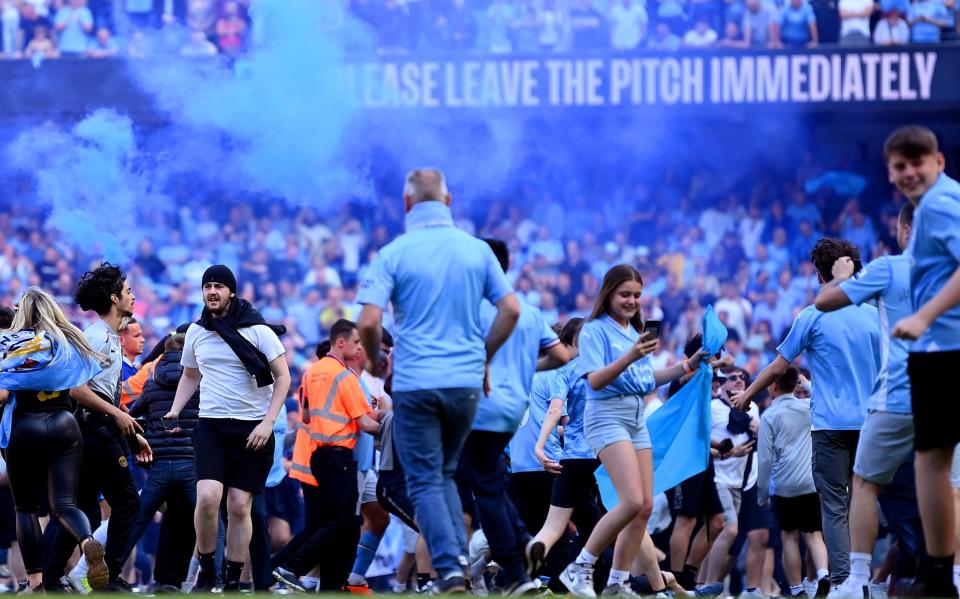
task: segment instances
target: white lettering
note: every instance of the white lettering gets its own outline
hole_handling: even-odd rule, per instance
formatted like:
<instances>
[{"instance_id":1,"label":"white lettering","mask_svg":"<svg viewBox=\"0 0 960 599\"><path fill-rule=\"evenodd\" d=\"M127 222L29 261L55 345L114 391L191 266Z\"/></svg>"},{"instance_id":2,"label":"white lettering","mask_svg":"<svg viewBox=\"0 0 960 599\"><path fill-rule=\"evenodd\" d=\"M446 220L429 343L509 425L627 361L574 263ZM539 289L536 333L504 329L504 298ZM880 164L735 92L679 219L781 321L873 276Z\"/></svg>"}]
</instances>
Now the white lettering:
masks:
<instances>
[{"instance_id":1,"label":"white lettering","mask_svg":"<svg viewBox=\"0 0 960 599\"><path fill-rule=\"evenodd\" d=\"M668 104L676 104L681 98L680 77L681 69L679 61L674 58L670 57L663 60L660 79L660 96L663 103Z\"/></svg>"},{"instance_id":2,"label":"white lettering","mask_svg":"<svg viewBox=\"0 0 960 599\"><path fill-rule=\"evenodd\" d=\"M757 101L777 102L786 100L788 96L789 64L788 56L758 56L757 61Z\"/></svg>"},{"instance_id":3,"label":"white lettering","mask_svg":"<svg viewBox=\"0 0 960 599\"><path fill-rule=\"evenodd\" d=\"M888 53L882 54L880 77L881 75L881 99L886 101L897 100L898 98L894 85L897 79L897 73L894 69L895 64L899 59L898 54Z\"/></svg>"},{"instance_id":4,"label":"white lettering","mask_svg":"<svg viewBox=\"0 0 960 599\"><path fill-rule=\"evenodd\" d=\"M867 100L875 100L877 97L877 68L880 61L880 55L876 53L864 53L859 57L865 67L866 97Z\"/></svg>"},{"instance_id":5,"label":"white lettering","mask_svg":"<svg viewBox=\"0 0 960 599\"><path fill-rule=\"evenodd\" d=\"M809 92L811 101L816 102L823 102L830 96L830 64L829 60L825 55L815 54L810 57L810 76L809 80L810 84Z\"/></svg>"},{"instance_id":6,"label":"white lettering","mask_svg":"<svg viewBox=\"0 0 960 599\"><path fill-rule=\"evenodd\" d=\"M587 62L587 96L586 101L588 106L599 106L604 104L604 98L600 91L602 83L600 72L603 67L603 61L598 59L592 59Z\"/></svg>"},{"instance_id":7,"label":"white lettering","mask_svg":"<svg viewBox=\"0 0 960 599\"><path fill-rule=\"evenodd\" d=\"M913 54L920 91L920 99L929 99L931 96L932 81L937 60L937 54L934 52L917 52Z\"/></svg>"},{"instance_id":8,"label":"white lettering","mask_svg":"<svg viewBox=\"0 0 960 599\"><path fill-rule=\"evenodd\" d=\"M809 100L808 94L804 84L806 83L808 76L804 69L807 65L809 58L805 55L795 55L791 57L791 100L798 102L805 102Z\"/></svg>"},{"instance_id":9,"label":"white lettering","mask_svg":"<svg viewBox=\"0 0 960 599\"><path fill-rule=\"evenodd\" d=\"M630 64L628 60L618 58L611 61L610 66L610 103L613 105L621 105L621 95L623 91L627 86L630 80Z\"/></svg>"},{"instance_id":10,"label":"white lettering","mask_svg":"<svg viewBox=\"0 0 960 599\"><path fill-rule=\"evenodd\" d=\"M843 81L842 100L847 101L852 99L858 101L863 101L864 97L863 78L859 56L855 53L846 54L845 61L845 66L843 76Z\"/></svg>"}]
</instances>

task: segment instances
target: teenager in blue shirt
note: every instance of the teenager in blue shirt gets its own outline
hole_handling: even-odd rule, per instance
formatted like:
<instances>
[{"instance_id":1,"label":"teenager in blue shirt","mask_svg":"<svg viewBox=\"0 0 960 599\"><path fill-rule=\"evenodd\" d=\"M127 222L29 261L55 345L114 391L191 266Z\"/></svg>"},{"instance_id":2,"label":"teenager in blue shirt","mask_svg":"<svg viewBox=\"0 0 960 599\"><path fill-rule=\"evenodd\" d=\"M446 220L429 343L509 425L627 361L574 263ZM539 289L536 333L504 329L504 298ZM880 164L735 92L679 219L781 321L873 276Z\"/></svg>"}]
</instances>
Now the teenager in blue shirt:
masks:
<instances>
[{"instance_id":1,"label":"teenager in blue shirt","mask_svg":"<svg viewBox=\"0 0 960 599\"><path fill-rule=\"evenodd\" d=\"M551 370L569 361L566 350L537 307L520 300L521 313L513 332L494 357L489 367L490 388L479 403L471 431L464 444L463 457L484 532L489 543L492 557L500 567L498 582L507 594L520 594L535 589L529 573L533 568L524 564L523 546L527 546L528 559L535 559L542 551L538 550L517 514L506 492L506 476L502 459L503 452L519 426L528 402L535 370ZM505 274L509 268L509 253L505 242L491 239L487 241ZM483 303L480 310L481 328L486 334L494 322L497 310L491 303ZM545 357L537 360L542 351Z\"/></svg>"},{"instance_id":2,"label":"teenager in blue shirt","mask_svg":"<svg viewBox=\"0 0 960 599\"><path fill-rule=\"evenodd\" d=\"M901 465L914 455L914 428L910 405L910 382L907 373L907 342L891 337L891 324L910 314L910 265L908 256L881 256L863 268L859 276L853 279L854 263L849 257L842 257L835 262L832 271L835 279L822 287L816 299L816 308L823 312L830 312L854 304L859 305L874 299L880 313L881 335L881 365L868 405L868 412L862 428L855 461L850 512L850 577L829 594L829 599L865 599L864 588L869 586L872 594L877 585L871 579L872 554L878 531L878 497L883 488L891 482ZM913 220L913 206L908 203L901 210L897 223L897 240L901 250L906 249Z\"/></svg>"},{"instance_id":3,"label":"teenager in blue shirt","mask_svg":"<svg viewBox=\"0 0 960 599\"><path fill-rule=\"evenodd\" d=\"M580 335L580 373L585 380L586 402L584 416L585 436L590 448L600 459L611 478L618 494L619 504L600 520L577 558L560 574L562 583L577 597L595 597L592 578L597 556L616 540L613 563L605 595L634 596L629 584L630 570L646 535L646 525L653 506L652 486L653 468L650 438L643 416L644 408L643 396L697 368L704 354L700 351L678 365L655 372L648 356L658 348L658 341L649 335L641 336L640 299L644 285L640 273L630 265L621 264L611 268L605 276L594 308Z\"/></svg>"},{"instance_id":4,"label":"teenager in blue shirt","mask_svg":"<svg viewBox=\"0 0 960 599\"><path fill-rule=\"evenodd\" d=\"M960 184L944 173L945 160L933 131L921 126L909 126L894 131L885 143L884 150L890 180L916 207L908 251L911 261L911 289L913 314L895 324L893 336L912 342L907 367L910 380L915 432L917 492L926 543L926 554L921 561L916 591L927 596L950 596L957 592L950 575L954 552L955 505L950 483L951 462L954 450L960 441L960 403L944 400L944 382L960 362Z\"/></svg>"},{"instance_id":5,"label":"teenager in blue shirt","mask_svg":"<svg viewBox=\"0 0 960 599\"><path fill-rule=\"evenodd\" d=\"M851 478L860 431L880 365L881 339L878 310L870 305L852 306L824 314L810 304L798 314L785 340L777 349L778 357L761 372L750 386L732 400L741 409L746 409L752 400L785 372L788 366L803 353L811 368L813 385L811 409L814 481L820 496L825 538L829 554L831 582L838 585L848 577L850 543L848 520ZM843 256L851 257L856 273L861 267L859 250L849 241L826 238L819 240L810 256L822 285L833 280L832 267Z\"/></svg>"}]
</instances>

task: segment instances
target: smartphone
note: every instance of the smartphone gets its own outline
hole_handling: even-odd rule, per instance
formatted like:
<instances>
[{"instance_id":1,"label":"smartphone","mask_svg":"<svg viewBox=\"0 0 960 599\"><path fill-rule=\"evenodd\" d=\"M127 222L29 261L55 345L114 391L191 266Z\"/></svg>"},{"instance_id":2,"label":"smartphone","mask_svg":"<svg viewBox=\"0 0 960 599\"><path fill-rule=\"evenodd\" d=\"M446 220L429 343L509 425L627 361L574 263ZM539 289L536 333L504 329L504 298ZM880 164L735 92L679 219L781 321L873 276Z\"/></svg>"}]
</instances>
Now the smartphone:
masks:
<instances>
[{"instance_id":1,"label":"smartphone","mask_svg":"<svg viewBox=\"0 0 960 599\"><path fill-rule=\"evenodd\" d=\"M660 334L661 321L657 320L648 320L644 322L644 327L643 332L645 333L650 332L652 339L658 339Z\"/></svg>"}]
</instances>

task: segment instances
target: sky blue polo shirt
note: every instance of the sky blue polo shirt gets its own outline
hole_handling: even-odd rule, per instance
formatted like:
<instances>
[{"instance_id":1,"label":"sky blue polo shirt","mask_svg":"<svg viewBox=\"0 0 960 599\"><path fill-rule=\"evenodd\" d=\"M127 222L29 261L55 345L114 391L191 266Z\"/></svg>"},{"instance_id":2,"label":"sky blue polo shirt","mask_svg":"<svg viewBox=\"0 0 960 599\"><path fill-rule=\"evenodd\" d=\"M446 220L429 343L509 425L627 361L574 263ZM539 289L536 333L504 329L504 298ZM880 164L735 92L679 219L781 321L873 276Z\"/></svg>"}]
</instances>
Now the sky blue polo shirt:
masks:
<instances>
[{"instance_id":1,"label":"sky blue polo shirt","mask_svg":"<svg viewBox=\"0 0 960 599\"><path fill-rule=\"evenodd\" d=\"M490 395L480 398L472 430L514 433L518 428L528 403L540 350L559 344L559 339L538 308L519 298L521 309L520 317L511 335L495 355L490 365ZM488 334L497 313L496 306L484 301L480 309L481 327L484 337Z\"/></svg>"},{"instance_id":2,"label":"sky blue polo shirt","mask_svg":"<svg viewBox=\"0 0 960 599\"><path fill-rule=\"evenodd\" d=\"M628 324L627 328L621 327L610 315L604 314L598 318L585 322L579 335L579 360L582 376L601 369L613 362L626 352L640 338L640 333ZM593 390L588 382L585 386L586 399L594 400L623 395L635 395L644 396L656 387L654 373L649 356L633 363L610 384L599 390Z\"/></svg>"},{"instance_id":3,"label":"sky blue polo shirt","mask_svg":"<svg viewBox=\"0 0 960 599\"><path fill-rule=\"evenodd\" d=\"M912 314L910 287L910 261L905 255L880 257L866 265L856 278L852 278L840 284L840 288L848 297L853 304L859 305L869 300L876 300L880 322L880 369L871 395L868 402L868 409L906 414L912 413L909 377L907 373L908 342L891 336L892 328L897 321Z\"/></svg>"},{"instance_id":4,"label":"sky blue polo shirt","mask_svg":"<svg viewBox=\"0 0 960 599\"><path fill-rule=\"evenodd\" d=\"M527 472L542 471L543 467L535 456L534 451L549 405L552 399L550 392L553 377L558 376L559 370L549 370L535 373L530 394L526 415L516 433L511 440L509 446L511 461L511 468L513 472ZM556 427L547 438L544 448L545 455L551 460L559 461L562 452Z\"/></svg>"},{"instance_id":5,"label":"sky blue polo shirt","mask_svg":"<svg viewBox=\"0 0 960 599\"><path fill-rule=\"evenodd\" d=\"M912 258L911 281L913 311L918 310L938 293L960 266L960 183L942 173L935 184L923 195L914 215L910 243L906 253ZM927 352L950 351L960 349L960 304L943 313L910 348L911 352Z\"/></svg>"},{"instance_id":6,"label":"sky blue polo shirt","mask_svg":"<svg viewBox=\"0 0 960 599\"><path fill-rule=\"evenodd\" d=\"M776 350L787 360L792 362L805 353L811 372L813 389L811 401L812 424L813 430L860 430L866 413L867 404L880 368L880 330L878 310L871 305L851 306L827 313L821 312L812 305L803 309L796 318L786 338Z\"/></svg>"},{"instance_id":7,"label":"sky blue polo shirt","mask_svg":"<svg viewBox=\"0 0 960 599\"><path fill-rule=\"evenodd\" d=\"M357 299L359 304L370 304L386 309L389 302L393 304L396 324L393 391L398 392L454 388L481 388L483 381L486 359L485 341L480 319L480 304L485 299L494 304L513 292L490 247L484 242L455 227L450 208L440 201L425 201L414 205L405 217L406 232L383 248L366 272Z\"/></svg>"}]
</instances>

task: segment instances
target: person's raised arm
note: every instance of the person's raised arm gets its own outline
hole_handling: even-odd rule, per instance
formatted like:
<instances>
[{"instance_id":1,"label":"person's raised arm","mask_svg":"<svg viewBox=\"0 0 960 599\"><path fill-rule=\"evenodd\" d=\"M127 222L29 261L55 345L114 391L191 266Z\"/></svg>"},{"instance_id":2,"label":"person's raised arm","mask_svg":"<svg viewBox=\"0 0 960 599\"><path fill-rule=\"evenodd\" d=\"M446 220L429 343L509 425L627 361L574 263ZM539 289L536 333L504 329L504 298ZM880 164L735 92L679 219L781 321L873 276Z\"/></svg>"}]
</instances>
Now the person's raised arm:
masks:
<instances>
[{"instance_id":1,"label":"person's raised arm","mask_svg":"<svg viewBox=\"0 0 960 599\"><path fill-rule=\"evenodd\" d=\"M570 360L570 355L568 349L561 343L556 343L545 350L544 355L538 359L536 369L537 371L552 370L564 365Z\"/></svg>"},{"instance_id":2,"label":"person's raised arm","mask_svg":"<svg viewBox=\"0 0 960 599\"><path fill-rule=\"evenodd\" d=\"M593 390L600 390L614 381L634 362L655 351L659 341L647 333L642 335L628 350L610 364L591 372L587 376L587 382Z\"/></svg>"},{"instance_id":3,"label":"person's raised arm","mask_svg":"<svg viewBox=\"0 0 960 599\"><path fill-rule=\"evenodd\" d=\"M779 354L776 359L760 372L751 384L747 389L731 398L731 403L738 409L746 412L749 408L750 402L765 389L775 382L786 370L791 362Z\"/></svg>"},{"instance_id":4,"label":"person's raised arm","mask_svg":"<svg viewBox=\"0 0 960 599\"><path fill-rule=\"evenodd\" d=\"M381 326L383 309L378 306L371 304L365 304L357 321L357 327L361 342L368 357L368 369L375 369L380 365L381 357L381 349L382 331Z\"/></svg>"},{"instance_id":5,"label":"person's raised arm","mask_svg":"<svg viewBox=\"0 0 960 599\"><path fill-rule=\"evenodd\" d=\"M897 322L892 332L893 337L909 340L915 340L920 338L933 322L947 311L960 303L960 268L958 268L948 280L941 290L912 315Z\"/></svg>"}]
</instances>

